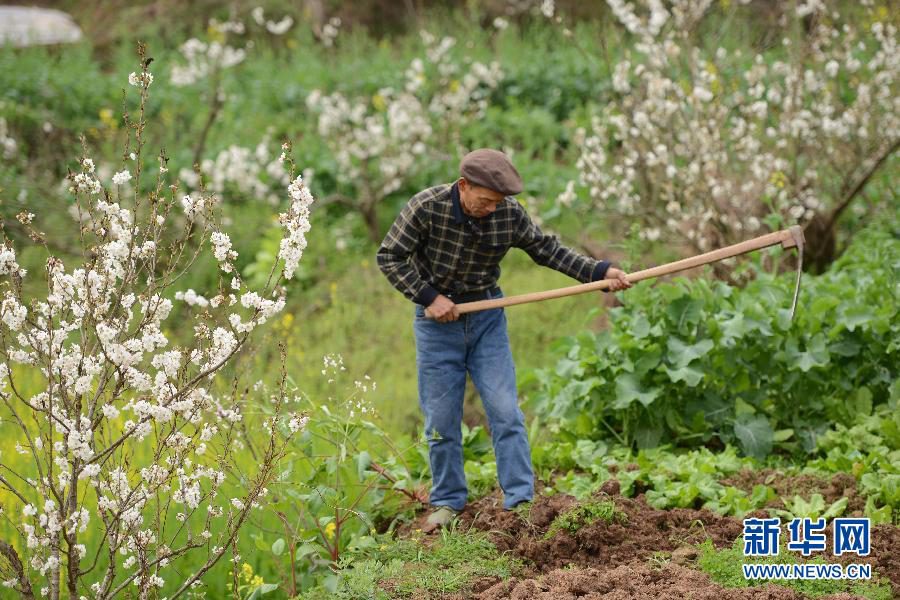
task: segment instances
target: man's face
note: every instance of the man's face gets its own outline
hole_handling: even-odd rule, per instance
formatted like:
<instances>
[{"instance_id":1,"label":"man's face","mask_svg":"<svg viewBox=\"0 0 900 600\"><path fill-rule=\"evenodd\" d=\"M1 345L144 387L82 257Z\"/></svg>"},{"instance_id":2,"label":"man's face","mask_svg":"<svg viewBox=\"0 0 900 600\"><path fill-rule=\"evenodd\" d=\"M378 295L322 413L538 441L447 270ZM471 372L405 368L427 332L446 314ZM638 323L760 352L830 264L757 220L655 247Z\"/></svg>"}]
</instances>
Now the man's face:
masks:
<instances>
[{"instance_id":1,"label":"man's face","mask_svg":"<svg viewBox=\"0 0 900 600\"><path fill-rule=\"evenodd\" d=\"M496 209L499 203L504 200L504 195L498 192L482 187L472 185L464 178L459 179L460 198L463 212L470 216L481 218L485 217L493 213Z\"/></svg>"}]
</instances>

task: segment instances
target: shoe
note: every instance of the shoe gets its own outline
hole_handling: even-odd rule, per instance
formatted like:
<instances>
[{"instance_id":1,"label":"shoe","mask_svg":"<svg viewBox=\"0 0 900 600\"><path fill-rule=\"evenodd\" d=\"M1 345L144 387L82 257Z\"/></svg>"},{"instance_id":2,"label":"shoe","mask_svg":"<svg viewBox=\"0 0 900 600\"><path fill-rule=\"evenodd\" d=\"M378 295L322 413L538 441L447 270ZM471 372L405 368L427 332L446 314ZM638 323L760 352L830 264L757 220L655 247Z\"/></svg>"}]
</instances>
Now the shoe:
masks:
<instances>
[{"instance_id":1,"label":"shoe","mask_svg":"<svg viewBox=\"0 0 900 600\"><path fill-rule=\"evenodd\" d=\"M429 516L425 524L422 529L424 533L429 533L437 529L444 527L457 517L460 513L447 506L438 506Z\"/></svg>"},{"instance_id":2,"label":"shoe","mask_svg":"<svg viewBox=\"0 0 900 600\"><path fill-rule=\"evenodd\" d=\"M534 500L524 500L519 502L512 507L503 510L515 512L519 513L523 511L530 510Z\"/></svg>"}]
</instances>

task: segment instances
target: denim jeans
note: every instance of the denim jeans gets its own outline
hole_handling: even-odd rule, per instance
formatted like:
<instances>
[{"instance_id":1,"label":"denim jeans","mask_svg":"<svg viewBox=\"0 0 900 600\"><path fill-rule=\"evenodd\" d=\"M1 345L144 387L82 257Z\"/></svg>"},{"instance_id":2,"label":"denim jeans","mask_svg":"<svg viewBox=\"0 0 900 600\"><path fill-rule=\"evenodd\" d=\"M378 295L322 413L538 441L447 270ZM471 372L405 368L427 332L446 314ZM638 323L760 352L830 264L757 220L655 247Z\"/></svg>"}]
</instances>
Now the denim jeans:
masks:
<instances>
[{"instance_id":1,"label":"denim jeans","mask_svg":"<svg viewBox=\"0 0 900 600\"><path fill-rule=\"evenodd\" d=\"M504 507L508 509L533 497L534 481L524 416L518 405L515 372L507 331L507 322L503 309L495 309L463 315L456 322L442 323L425 318L423 306L417 306L414 323L418 374L419 403L425 418L425 429L429 442L429 456L433 482L429 499L432 505L446 505L458 511L463 509L467 500L467 486L465 481L461 428L466 377L470 375L482 400L487 416L496 458L498 479L504 494Z\"/></svg>"}]
</instances>

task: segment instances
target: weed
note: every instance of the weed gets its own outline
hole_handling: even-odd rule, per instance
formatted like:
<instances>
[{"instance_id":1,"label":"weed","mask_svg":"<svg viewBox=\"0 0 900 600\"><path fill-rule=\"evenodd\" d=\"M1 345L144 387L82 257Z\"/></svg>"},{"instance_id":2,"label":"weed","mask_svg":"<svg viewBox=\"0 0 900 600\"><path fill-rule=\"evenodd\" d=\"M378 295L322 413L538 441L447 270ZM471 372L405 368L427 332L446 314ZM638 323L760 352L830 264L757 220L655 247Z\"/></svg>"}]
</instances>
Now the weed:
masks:
<instances>
[{"instance_id":1,"label":"weed","mask_svg":"<svg viewBox=\"0 0 900 600\"><path fill-rule=\"evenodd\" d=\"M603 500L584 503L564 512L555 519L545 535L545 539L551 538L560 531L565 530L573 534L582 528L599 520L609 523L617 522L622 523L627 523L627 516L615 506L615 502L608 500Z\"/></svg>"},{"instance_id":2,"label":"weed","mask_svg":"<svg viewBox=\"0 0 900 600\"><path fill-rule=\"evenodd\" d=\"M831 594L846 592L874 600L889 600L892 596L889 584L883 583L851 581L843 580L748 580L744 578L742 563L775 564L808 562L814 564L826 564L821 556L809 561L801 561L800 557L787 551L784 546L778 556L768 557L756 557L749 559L743 555L743 538L738 538L730 548L717 550L709 538L698 547L700 554L698 561L699 568L709 574L712 580L726 587L737 588L752 587L769 583L793 589L810 598L815 598Z\"/></svg>"},{"instance_id":3,"label":"weed","mask_svg":"<svg viewBox=\"0 0 900 600\"><path fill-rule=\"evenodd\" d=\"M301 596L297 600L316 600L327 597L348 600L362 600L388 598L405 598L424 593L438 595L463 589L477 578L494 576L507 579L522 567L517 560L499 553L486 534L467 531L462 533L455 525L443 530L433 545L426 547L418 539L404 539L381 545L377 550L368 550L355 557L348 558L342 565L335 587L328 597L320 587Z\"/></svg>"}]
</instances>

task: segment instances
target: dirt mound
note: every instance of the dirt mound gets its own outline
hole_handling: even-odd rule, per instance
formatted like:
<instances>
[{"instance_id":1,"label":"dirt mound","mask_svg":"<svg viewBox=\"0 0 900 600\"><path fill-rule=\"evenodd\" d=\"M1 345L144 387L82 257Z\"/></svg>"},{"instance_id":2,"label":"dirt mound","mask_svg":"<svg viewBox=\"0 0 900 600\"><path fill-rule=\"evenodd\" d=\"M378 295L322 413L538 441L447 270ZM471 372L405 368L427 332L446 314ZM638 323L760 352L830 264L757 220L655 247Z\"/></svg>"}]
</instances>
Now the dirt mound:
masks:
<instances>
[{"instance_id":1,"label":"dirt mound","mask_svg":"<svg viewBox=\"0 0 900 600\"><path fill-rule=\"evenodd\" d=\"M500 495L487 496L469 505L460 517L462 529L469 527L489 533L492 541L502 551L508 551L526 560L527 567L522 582L534 581L564 567L576 567L589 571L594 575L626 569L640 572L657 557L670 558L669 566L689 565L696 556L695 545L709 538L717 548L729 547L743 532L743 521L733 517L725 517L707 510L683 509L658 510L648 505L642 495L632 499L601 493L594 499L613 499L626 518L624 522L597 521L571 533L563 529L548 539L545 535L556 517L578 504L574 498L564 494L537 497L528 511L516 512L503 510ZM889 580L896 595L900 599L900 527L880 525L872 528L871 554L863 559L852 554L836 559L832 554L826 557L827 562L862 562L872 564L876 574ZM734 596L724 595L719 598L795 598L794 593L775 586L753 589L760 595L743 595L744 591L736 591ZM842 491L855 490L853 477L844 478L837 476L820 489L828 489L830 503L840 497ZM676 577L673 581L660 586L677 585L680 580L689 586L697 584L697 579L686 579L680 568L672 571L651 569L646 577ZM515 582L502 582L488 589L485 593L498 586ZM650 592L647 597L669 597ZM714 589L723 590L716 584L706 584ZM596 597L619 598L614 595ZM481 582L480 589L490 582ZM598 589L591 593L606 593Z\"/></svg>"},{"instance_id":2,"label":"dirt mound","mask_svg":"<svg viewBox=\"0 0 900 600\"><path fill-rule=\"evenodd\" d=\"M460 516L459 527L487 532L500 551L525 559L525 568L518 578L505 581L489 578L479 580L465 593L453 598L554 598L599 598L610 599L629 598L716 599L769 598L773 600L803 598L796 592L772 585L744 590L725 589L691 566L697 555L695 546L709 537L717 548L729 547L743 532L743 521L733 517L725 517L707 510L683 509L660 510L649 506L642 495L632 499L616 495L616 486L607 486L592 499L613 500L625 518L621 521L598 520L572 532L562 529L547 537L547 533L556 518L579 504L574 497L563 494L537 497L528 509L504 511L499 491L469 504ZM872 527L871 554L864 558L848 555L836 559L830 554L825 557L827 562L863 562L871 564L876 575L889 579L896 597L900 598L900 528L888 524ZM820 488L806 475L783 487L799 491L799 485L809 485L806 489L823 494L830 503L847 493L857 494L853 477L835 476L830 482L819 479ZM403 529L419 528L428 514L424 514ZM828 597L834 600L854 598L844 594Z\"/></svg>"},{"instance_id":3,"label":"dirt mound","mask_svg":"<svg viewBox=\"0 0 900 600\"><path fill-rule=\"evenodd\" d=\"M528 559L537 571L543 572L569 565L574 565L604 570L635 561L642 562L659 552L671 552L680 547L698 543L710 537L717 547L729 546L742 532L743 526L740 520L721 516L707 510L680 509L660 510L650 507L641 495L635 499L615 497L616 507L626 515L625 523L598 521L573 533L563 530L545 540L545 534L556 517L577 504L573 496L561 495L536 498L528 515L503 510L498 498L490 496L473 503L461 516L462 525L489 532L492 540L498 548Z\"/></svg>"},{"instance_id":4,"label":"dirt mound","mask_svg":"<svg viewBox=\"0 0 900 600\"><path fill-rule=\"evenodd\" d=\"M704 573L676 565L669 564L662 568L655 568L646 564L631 564L604 570L591 568L557 569L536 578L500 582L471 597L481 600L573 600L577 598L583 600L683 600L687 598L694 600L800 600L805 597L792 590L772 585L761 586L750 589L726 589L715 583ZM850 594L828 596L829 600L848 600L856 598Z\"/></svg>"}]
</instances>

